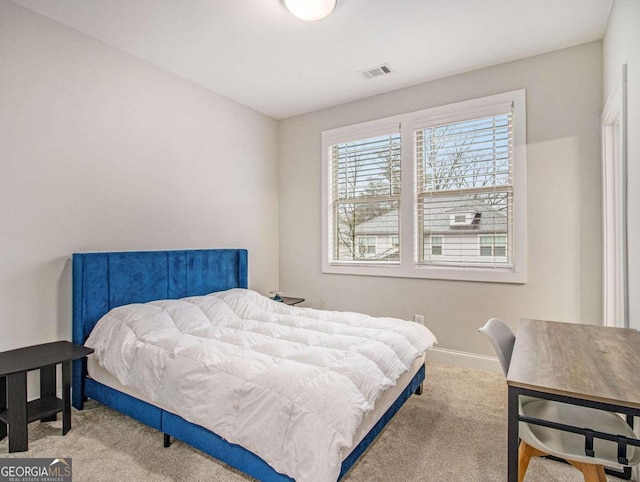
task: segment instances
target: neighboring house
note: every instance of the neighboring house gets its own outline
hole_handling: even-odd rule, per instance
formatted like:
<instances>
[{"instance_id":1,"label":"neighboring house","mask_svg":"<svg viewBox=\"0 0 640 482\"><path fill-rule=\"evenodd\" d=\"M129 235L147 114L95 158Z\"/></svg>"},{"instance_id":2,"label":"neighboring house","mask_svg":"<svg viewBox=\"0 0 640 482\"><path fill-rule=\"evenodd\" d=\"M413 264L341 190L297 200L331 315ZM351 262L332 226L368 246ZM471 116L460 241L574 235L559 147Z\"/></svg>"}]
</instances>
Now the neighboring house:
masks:
<instances>
[{"instance_id":1,"label":"neighboring house","mask_svg":"<svg viewBox=\"0 0 640 482\"><path fill-rule=\"evenodd\" d=\"M367 221L356 226L356 255L359 260L394 261L399 261L398 209L395 209ZM348 251L348 249L345 245L344 249ZM343 251L341 246L341 256Z\"/></svg>"},{"instance_id":2,"label":"neighboring house","mask_svg":"<svg viewBox=\"0 0 640 482\"><path fill-rule=\"evenodd\" d=\"M425 263L440 264L456 264L475 265L505 263L509 260L507 216L504 211L469 196L441 196L432 198L423 209L425 226L423 236L416 241L421 244ZM391 211L360 224L356 228L356 253L359 260L366 261L397 261L399 257L398 210ZM345 245L341 250L341 254L347 255L349 248Z\"/></svg>"}]
</instances>

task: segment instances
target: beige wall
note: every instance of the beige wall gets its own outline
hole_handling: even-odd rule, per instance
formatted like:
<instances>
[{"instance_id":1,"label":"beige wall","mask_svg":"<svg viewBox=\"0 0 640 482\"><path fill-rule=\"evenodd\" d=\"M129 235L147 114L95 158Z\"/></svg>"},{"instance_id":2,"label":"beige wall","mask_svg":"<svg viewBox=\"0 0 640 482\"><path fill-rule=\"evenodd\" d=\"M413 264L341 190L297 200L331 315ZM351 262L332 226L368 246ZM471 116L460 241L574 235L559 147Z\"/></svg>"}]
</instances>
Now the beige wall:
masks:
<instances>
[{"instance_id":1,"label":"beige wall","mask_svg":"<svg viewBox=\"0 0 640 482\"><path fill-rule=\"evenodd\" d=\"M629 319L631 328L640 329L640 299L637 295L640 291L640 219L636 209L640 204L640 122L640 0L614 0L603 44L603 105L621 84L621 69L623 64L627 64L628 154L628 256L629 278Z\"/></svg>"},{"instance_id":2,"label":"beige wall","mask_svg":"<svg viewBox=\"0 0 640 482\"><path fill-rule=\"evenodd\" d=\"M0 350L70 337L70 254L77 251L246 247L250 250L250 287L263 292L277 288L308 298L307 306L356 311L411 319L414 313L423 314L444 348L492 355L489 345L475 331L490 316L504 317L515 328L521 316L599 323L601 308L601 233L599 117L602 105L601 66L602 50L599 42L443 79L278 122L9 2L0 0L0 169L0 331ZM320 135L322 130L521 88L527 88L529 208L529 283L520 285L327 275L321 274ZM619 32L616 21L608 32Z\"/></svg>"},{"instance_id":3,"label":"beige wall","mask_svg":"<svg viewBox=\"0 0 640 482\"><path fill-rule=\"evenodd\" d=\"M522 316L598 324L601 319L601 228L600 141L599 118L602 106L601 41L427 83L285 120L280 125L280 287L289 294L307 297L307 306L354 311L412 319L414 314L424 314L427 324L438 337L441 348L481 354L493 354L489 345L476 331L489 317L496 316L509 321L514 329ZM321 273L321 134L323 130L525 87L527 93L529 282L523 285L350 276Z\"/></svg>"},{"instance_id":4,"label":"beige wall","mask_svg":"<svg viewBox=\"0 0 640 482\"><path fill-rule=\"evenodd\" d=\"M85 251L248 247L250 260L249 281L251 287L265 292L278 286L278 178L276 121L5 0L0 3L0 351L26 345L71 338L70 254Z\"/></svg>"}]
</instances>

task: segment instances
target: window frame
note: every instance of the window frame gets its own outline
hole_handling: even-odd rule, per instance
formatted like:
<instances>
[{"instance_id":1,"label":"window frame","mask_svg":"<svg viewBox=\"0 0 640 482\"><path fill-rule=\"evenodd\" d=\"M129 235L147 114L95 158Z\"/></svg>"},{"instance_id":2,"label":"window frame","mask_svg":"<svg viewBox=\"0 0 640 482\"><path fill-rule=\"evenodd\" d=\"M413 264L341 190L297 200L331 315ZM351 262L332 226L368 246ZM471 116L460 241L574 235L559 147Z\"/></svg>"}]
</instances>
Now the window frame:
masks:
<instances>
[{"instance_id":1,"label":"window frame","mask_svg":"<svg viewBox=\"0 0 640 482\"><path fill-rule=\"evenodd\" d=\"M323 131L322 136L322 269L324 273L489 282L516 283L522 284L527 282L527 224L526 98L525 89L434 107L418 111ZM512 268L418 265L419 237L417 231L416 155L414 138L416 130L432 125L463 121L493 114L508 103L513 104L513 241L514 251ZM332 244L329 239L331 231L331 212L329 195L330 163L329 149L333 144L357 140L399 131L401 136L401 188L399 216L400 262L392 264L367 261L332 261Z\"/></svg>"},{"instance_id":2,"label":"window frame","mask_svg":"<svg viewBox=\"0 0 640 482\"><path fill-rule=\"evenodd\" d=\"M340 177L339 171L333 170L328 176L333 185L327 187L325 192L330 203L331 216L332 222L328 229L329 234L340 234L341 230L333 223L337 214L336 210L338 206L351 204L356 205L379 201L379 196L368 196L356 197L352 199L345 199L334 193L348 188L339 184L333 177L336 173ZM382 138L400 136L399 127L385 124L374 131L365 130L365 135L357 135L357 137L348 137L343 140L339 139L331 143L331 154L327 151L328 158L332 158L336 147L340 144L353 143L357 145L363 145L358 141L370 141L374 138ZM367 257L358 257L352 250L352 255L358 259L333 259L331 262L335 264L357 264L370 265L376 263L382 265L390 265L399 264L399 260L372 259ZM330 256L340 252L341 239L335 238L331 235L331 251ZM385 197L386 201L398 203L398 212L400 211L401 193L396 193ZM367 236L363 234L355 233L356 237ZM401 183L393 185L401 189ZM394 140L393 144L394 148L398 145ZM399 237L400 230L398 225L397 233ZM333 197L328 196L331 191ZM328 162L327 167L331 167Z\"/></svg>"}]
</instances>

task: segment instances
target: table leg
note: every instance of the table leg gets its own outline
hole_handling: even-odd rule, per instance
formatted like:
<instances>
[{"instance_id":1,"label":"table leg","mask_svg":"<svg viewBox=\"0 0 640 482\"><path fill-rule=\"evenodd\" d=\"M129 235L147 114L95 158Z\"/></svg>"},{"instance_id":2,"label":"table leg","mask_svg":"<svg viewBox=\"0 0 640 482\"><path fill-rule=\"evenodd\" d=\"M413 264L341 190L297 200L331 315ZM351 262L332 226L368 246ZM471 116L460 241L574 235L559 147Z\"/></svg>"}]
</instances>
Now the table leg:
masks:
<instances>
[{"instance_id":1,"label":"table leg","mask_svg":"<svg viewBox=\"0 0 640 482\"><path fill-rule=\"evenodd\" d=\"M71 428L71 361L66 361L62 363L62 389L63 411L63 435L65 435Z\"/></svg>"},{"instance_id":2,"label":"table leg","mask_svg":"<svg viewBox=\"0 0 640 482\"><path fill-rule=\"evenodd\" d=\"M7 407L6 401L6 377L2 376L0 379L0 411L4 411ZM7 435L7 426L5 422L0 421L0 440L4 439Z\"/></svg>"},{"instance_id":3,"label":"table leg","mask_svg":"<svg viewBox=\"0 0 640 482\"><path fill-rule=\"evenodd\" d=\"M41 399L49 397L56 397L56 390L57 386L56 379L56 364L45 366L40 368L40 397ZM47 422L56 421L56 414L39 419L42 422Z\"/></svg>"},{"instance_id":4,"label":"table leg","mask_svg":"<svg viewBox=\"0 0 640 482\"><path fill-rule=\"evenodd\" d=\"M7 375L8 400L7 401L9 433L9 452L23 452L28 450L27 413L27 376L26 372L19 372L13 374Z\"/></svg>"},{"instance_id":5,"label":"table leg","mask_svg":"<svg viewBox=\"0 0 640 482\"><path fill-rule=\"evenodd\" d=\"M516 388L509 386L508 389L508 482L518 482L518 448L519 442L518 429L519 421L518 423L519 411L518 402L519 394Z\"/></svg>"},{"instance_id":6,"label":"table leg","mask_svg":"<svg viewBox=\"0 0 640 482\"><path fill-rule=\"evenodd\" d=\"M84 378L86 375L86 357L72 362L72 406L79 410L83 410L83 404L86 399L84 395Z\"/></svg>"}]
</instances>

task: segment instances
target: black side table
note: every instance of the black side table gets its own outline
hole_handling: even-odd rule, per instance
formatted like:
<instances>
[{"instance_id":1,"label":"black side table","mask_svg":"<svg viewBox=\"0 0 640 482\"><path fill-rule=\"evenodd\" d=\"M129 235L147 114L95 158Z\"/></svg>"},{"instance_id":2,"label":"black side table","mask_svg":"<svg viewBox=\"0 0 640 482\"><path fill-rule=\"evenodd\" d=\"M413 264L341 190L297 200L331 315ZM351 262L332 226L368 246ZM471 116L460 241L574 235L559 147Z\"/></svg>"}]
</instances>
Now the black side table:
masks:
<instances>
[{"instance_id":1,"label":"black side table","mask_svg":"<svg viewBox=\"0 0 640 482\"><path fill-rule=\"evenodd\" d=\"M281 302L282 302L288 305L295 305L301 303L305 301L305 298L301 298L293 297L282 296Z\"/></svg>"},{"instance_id":2,"label":"black side table","mask_svg":"<svg viewBox=\"0 0 640 482\"><path fill-rule=\"evenodd\" d=\"M0 440L7 436L7 427L9 435L9 453L28 451L28 423L36 420L47 421L54 421L58 412L63 412L63 436L71 429L71 400L70 396L71 380L71 362L93 353L93 349L63 341L59 341L17 349L0 353ZM40 369L40 398L27 403L27 372ZM56 397L56 366L62 363L62 400Z\"/></svg>"}]
</instances>

